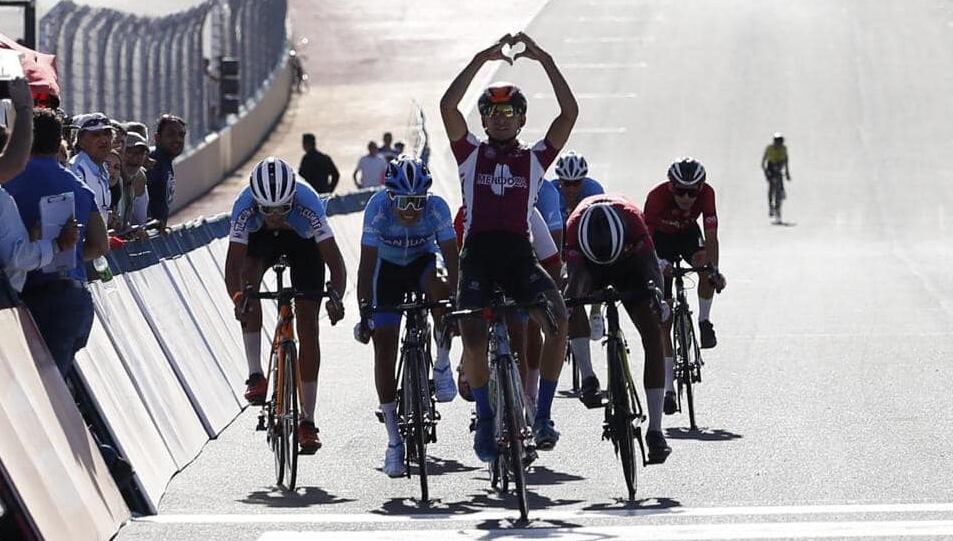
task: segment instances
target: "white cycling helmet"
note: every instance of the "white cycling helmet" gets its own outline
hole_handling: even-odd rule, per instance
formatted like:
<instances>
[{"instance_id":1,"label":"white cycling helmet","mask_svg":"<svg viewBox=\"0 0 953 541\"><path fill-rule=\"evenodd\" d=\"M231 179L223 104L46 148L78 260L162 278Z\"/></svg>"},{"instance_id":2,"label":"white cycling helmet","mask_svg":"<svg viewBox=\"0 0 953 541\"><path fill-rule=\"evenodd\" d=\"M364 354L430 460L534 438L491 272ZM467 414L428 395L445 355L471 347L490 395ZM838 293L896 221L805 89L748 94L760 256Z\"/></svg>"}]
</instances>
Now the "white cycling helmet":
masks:
<instances>
[{"instance_id":1,"label":"white cycling helmet","mask_svg":"<svg viewBox=\"0 0 953 541\"><path fill-rule=\"evenodd\" d=\"M578 154L574 151L568 151L565 155L559 158L555 170L556 174L560 179L574 181L578 181L584 179L588 173L588 165L584 157Z\"/></svg>"},{"instance_id":2,"label":"white cycling helmet","mask_svg":"<svg viewBox=\"0 0 953 541\"><path fill-rule=\"evenodd\" d=\"M615 262L621 255L626 242L628 230L626 221L610 203L606 202L594 203L583 211L578 232L578 242L582 252L588 260L600 265L609 265Z\"/></svg>"},{"instance_id":3,"label":"white cycling helmet","mask_svg":"<svg viewBox=\"0 0 953 541\"><path fill-rule=\"evenodd\" d=\"M679 188L693 188L700 187L706 180L707 174L704 166L698 161L690 157L684 157L672 163L667 174L669 181Z\"/></svg>"},{"instance_id":4,"label":"white cycling helmet","mask_svg":"<svg viewBox=\"0 0 953 541\"><path fill-rule=\"evenodd\" d=\"M275 207L289 204L293 198L296 190L296 174L293 168L284 160L274 157L268 157L257 164L250 175L250 186L253 197L258 204L264 207Z\"/></svg>"}]
</instances>

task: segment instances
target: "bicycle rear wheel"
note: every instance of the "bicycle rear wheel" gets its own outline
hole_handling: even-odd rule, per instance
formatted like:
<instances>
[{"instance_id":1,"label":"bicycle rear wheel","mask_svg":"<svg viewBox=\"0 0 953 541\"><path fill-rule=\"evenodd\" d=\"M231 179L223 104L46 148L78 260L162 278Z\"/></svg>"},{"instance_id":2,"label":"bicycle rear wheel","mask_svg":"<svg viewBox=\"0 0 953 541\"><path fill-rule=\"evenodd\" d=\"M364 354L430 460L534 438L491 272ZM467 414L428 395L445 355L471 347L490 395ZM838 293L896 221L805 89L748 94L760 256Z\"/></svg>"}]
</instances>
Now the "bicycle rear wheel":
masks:
<instances>
[{"instance_id":1,"label":"bicycle rear wheel","mask_svg":"<svg viewBox=\"0 0 953 541\"><path fill-rule=\"evenodd\" d=\"M678 350L676 361L679 380L680 391L684 390L685 397L687 402L690 425L690 430L697 430L694 400L693 377L696 363L694 346L694 332L690 314L686 312L679 315L675 327L675 337Z\"/></svg>"},{"instance_id":2,"label":"bicycle rear wheel","mask_svg":"<svg viewBox=\"0 0 953 541\"><path fill-rule=\"evenodd\" d=\"M426 454L426 432L424 424L425 399L429 401L429 385L424 368L424 360L420 351L416 351L408 366L408 378L410 389L413 426L411 432L412 446L415 444L421 492L421 501L429 501L428 476Z\"/></svg>"},{"instance_id":3,"label":"bicycle rear wheel","mask_svg":"<svg viewBox=\"0 0 953 541\"><path fill-rule=\"evenodd\" d=\"M627 378L623 372L624 368L622 361L620 348L624 347L617 340L610 338L607 351L610 385L612 414L610 423L619 457L622 463L624 479L628 490L629 499L634 500L637 489L637 467L635 457L634 442L635 436L632 422L631 405L629 399L629 393L626 387Z\"/></svg>"},{"instance_id":4,"label":"bicycle rear wheel","mask_svg":"<svg viewBox=\"0 0 953 541\"><path fill-rule=\"evenodd\" d=\"M515 396L517 383L511 379L511 372L507 366L510 360L502 358L498 364L500 389L504 397L504 408L503 412L507 438L507 446L506 467L512 476L519 505L521 520L528 520L528 507L523 459L524 451L520 418L524 414L515 407L521 402Z\"/></svg>"},{"instance_id":5,"label":"bicycle rear wheel","mask_svg":"<svg viewBox=\"0 0 953 541\"><path fill-rule=\"evenodd\" d=\"M299 420L297 358L296 347L292 344L283 345L284 355L284 407L281 415L282 425L283 444L286 451L284 455L285 467L288 479L286 486L287 490L294 490L296 483L298 456L299 452L297 431Z\"/></svg>"}]
</instances>

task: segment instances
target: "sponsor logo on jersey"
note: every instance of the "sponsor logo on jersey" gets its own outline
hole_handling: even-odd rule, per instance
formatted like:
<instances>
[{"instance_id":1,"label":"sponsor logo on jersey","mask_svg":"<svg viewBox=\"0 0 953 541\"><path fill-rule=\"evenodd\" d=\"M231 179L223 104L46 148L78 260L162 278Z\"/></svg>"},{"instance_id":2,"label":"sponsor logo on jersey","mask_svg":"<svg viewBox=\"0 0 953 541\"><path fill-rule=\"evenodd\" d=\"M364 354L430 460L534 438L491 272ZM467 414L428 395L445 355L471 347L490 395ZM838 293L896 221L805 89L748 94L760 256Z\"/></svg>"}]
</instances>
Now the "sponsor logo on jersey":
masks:
<instances>
[{"instance_id":1,"label":"sponsor logo on jersey","mask_svg":"<svg viewBox=\"0 0 953 541\"><path fill-rule=\"evenodd\" d=\"M477 176L476 185L489 186L494 194L501 197L504 195L507 189L528 189L528 180L524 177L512 174L508 165L498 165L494 174L481 174Z\"/></svg>"},{"instance_id":2,"label":"sponsor logo on jersey","mask_svg":"<svg viewBox=\"0 0 953 541\"><path fill-rule=\"evenodd\" d=\"M425 245L431 240L429 236L427 237L401 237L397 238L393 237L381 239L384 244L389 246L401 248L413 248Z\"/></svg>"}]
</instances>

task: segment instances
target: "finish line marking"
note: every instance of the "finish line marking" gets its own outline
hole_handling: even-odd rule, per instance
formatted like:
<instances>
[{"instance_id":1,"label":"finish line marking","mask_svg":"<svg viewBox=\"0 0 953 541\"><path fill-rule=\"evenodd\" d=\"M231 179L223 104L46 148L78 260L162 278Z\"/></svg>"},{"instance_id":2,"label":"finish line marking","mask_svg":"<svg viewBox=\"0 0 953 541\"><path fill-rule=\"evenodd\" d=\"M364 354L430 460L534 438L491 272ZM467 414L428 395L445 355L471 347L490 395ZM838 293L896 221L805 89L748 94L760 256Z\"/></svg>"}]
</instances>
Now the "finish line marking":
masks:
<instances>
[{"instance_id":1,"label":"finish line marking","mask_svg":"<svg viewBox=\"0 0 953 541\"><path fill-rule=\"evenodd\" d=\"M924 513L953 513L953 503L913 503L909 504L854 504L779 506L750 506L685 508L677 507L591 511L579 510L530 510L530 521L541 521L639 517L719 517L742 516L783 516ZM396 515L373 513L339 513L189 514L171 514L132 518L133 522L165 524L288 524L409 523L431 523L444 522L449 524L470 521L513 520L519 512L510 508L466 513L427 513ZM924 525L930 521L911 522Z\"/></svg>"},{"instance_id":2,"label":"finish line marking","mask_svg":"<svg viewBox=\"0 0 953 541\"><path fill-rule=\"evenodd\" d=\"M605 527L506 529L436 530L299 532L266 532L257 541L322 541L330 535L336 539L349 540L366 539L401 541L412 538L416 541L447 541L481 539L534 538L557 538L561 541L590 541L594 539L728 540L735 539L797 539L860 537L866 538L889 537L947 536L953 534L953 521L883 521L879 522L811 522L714 524L708 525L676 525Z\"/></svg>"}]
</instances>

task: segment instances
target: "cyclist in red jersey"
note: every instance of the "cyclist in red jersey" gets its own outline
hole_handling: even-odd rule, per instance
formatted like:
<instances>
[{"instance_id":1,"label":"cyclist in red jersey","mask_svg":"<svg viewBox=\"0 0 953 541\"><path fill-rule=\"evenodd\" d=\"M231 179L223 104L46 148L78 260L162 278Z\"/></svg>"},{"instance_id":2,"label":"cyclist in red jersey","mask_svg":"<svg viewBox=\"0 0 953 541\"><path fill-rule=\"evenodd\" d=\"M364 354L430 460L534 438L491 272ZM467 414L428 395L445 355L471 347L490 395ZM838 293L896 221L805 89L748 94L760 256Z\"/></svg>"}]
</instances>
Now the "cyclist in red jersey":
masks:
<instances>
[{"instance_id":1,"label":"cyclist in red jersey","mask_svg":"<svg viewBox=\"0 0 953 541\"><path fill-rule=\"evenodd\" d=\"M649 192L645 206L645 219L656 246L656 251L664 268L680 258L694 266L712 265L714 272L701 274L698 286L699 310L698 320L702 348L714 348L717 342L712 323L709 319L715 289L720 290L726 286L725 279L718 269L719 257L719 245L717 233L717 219L714 190L707 182L705 166L693 158L687 157L674 162L668 170L668 181L660 184ZM666 380L665 414L673 414L676 410L673 375L674 369L674 359L670 333L667 327L664 336ZM665 284L665 298L671 301L671 276L666 273ZM703 217L704 237L697 223L699 216Z\"/></svg>"},{"instance_id":2,"label":"cyclist in red jersey","mask_svg":"<svg viewBox=\"0 0 953 541\"><path fill-rule=\"evenodd\" d=\"M541 379L533 433L538 450L551 450L560 437L551 420L551 408L566 346L567 316L565 305L555 283L537 261L530 244L529 221L544 174L568 139L578 114L578 106L568 85L549 54L522 32L515 35L507 34L489 47L479 52L450 85L440 102L441 114L460 173L465 213L465 235L461 258L457 300L461 308L477 308L486 304L495 284L519 302L533 301L540 293L547 298L556 320L556 328L549 328L542 311L536 310L531 314L546 330L541 366ZM519 88L510 84L495 84L484 91L479 100L479 111L488 139L480 141L470 130L458 106L477 72L487 62L501 60L511 63L521 58L537 61L543 67L552 85L560 110L543 139L529 148L516 139L526 121L527 100ZM499 452L493 434L493 412L488 395L487 328L485 321L461 320L465 370L478 406L474 450L482 461L491 462ZM511 58L503 54L503 48L521 43L526 47Z\"/></svg>"}]
</instances>

